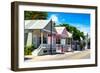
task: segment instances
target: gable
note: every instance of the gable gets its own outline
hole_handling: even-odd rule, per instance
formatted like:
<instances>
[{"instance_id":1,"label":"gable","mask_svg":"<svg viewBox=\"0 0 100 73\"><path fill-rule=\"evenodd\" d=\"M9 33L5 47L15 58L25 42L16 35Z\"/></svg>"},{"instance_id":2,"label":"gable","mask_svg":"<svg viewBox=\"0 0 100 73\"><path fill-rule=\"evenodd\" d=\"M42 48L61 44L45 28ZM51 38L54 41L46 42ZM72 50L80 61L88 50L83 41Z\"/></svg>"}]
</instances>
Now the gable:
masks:
<instances>
[{"instance_id":1,"label":"gable","mask_svg":"<svg viewBox=\"0 0 100 73\"><path fill-rule=\"evenodd\" d=\"M62 35L64 35L68 36L68 32L65 27L62 32Z\"/></svg>"},{"instance_id":2,"label":"gable","mask_svg":"<svg viewBox=\"0 0 100 73\"><path fill-rule=\"evenodd\" d=\"M56 30L53 23L52 22L51 20L46 26L44 29L51 31L56 33Z\"/></svg>"},{"instance_id":3,"label":"gable","mask_svg":"<svg viewBox=\"0 0 100 73\"><path fill-rule=\"evenodd\" d=\"M57 34L62 34L64 29L66 28L64 27L55 27L55 28L57 32ZM64 32L65 32L65 31L64 30Z\"/></svg>"}]
</instances>

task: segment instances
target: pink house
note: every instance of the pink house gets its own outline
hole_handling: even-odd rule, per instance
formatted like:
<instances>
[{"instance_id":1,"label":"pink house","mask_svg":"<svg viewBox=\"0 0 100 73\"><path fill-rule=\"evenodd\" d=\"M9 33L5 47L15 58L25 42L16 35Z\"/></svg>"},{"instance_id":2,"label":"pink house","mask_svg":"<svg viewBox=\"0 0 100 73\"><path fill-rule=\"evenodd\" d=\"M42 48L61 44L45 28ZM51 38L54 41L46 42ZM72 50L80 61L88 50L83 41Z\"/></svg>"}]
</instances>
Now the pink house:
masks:
<instances>
[{"instance_id":1,"label":"pink house","mask_svg":"<svg viewBox=\"0 0 100 73\"><path fill-rule=\"evenodd\" d=\"M56 38L56 42L57 48L56 46L57 50L56 48L57 52L62 52L62 53L67 51L71 51L72 50L71 46L72 38L72 34L68 32L66 28L64 27L55 27L56 31L57 31Z\"/></svg>"}]
</instances>

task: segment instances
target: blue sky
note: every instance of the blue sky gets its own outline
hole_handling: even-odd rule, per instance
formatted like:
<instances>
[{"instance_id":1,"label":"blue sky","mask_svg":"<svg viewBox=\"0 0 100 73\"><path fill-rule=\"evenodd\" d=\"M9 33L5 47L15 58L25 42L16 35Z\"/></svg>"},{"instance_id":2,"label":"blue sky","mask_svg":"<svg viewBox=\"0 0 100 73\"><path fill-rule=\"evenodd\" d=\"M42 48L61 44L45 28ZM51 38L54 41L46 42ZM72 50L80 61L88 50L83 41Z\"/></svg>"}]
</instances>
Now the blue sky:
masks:
<instances>
[{"instance_id":1,"label":"blue sky","mask_svg":"<svg viewBox=\"0 0 100 73\"><path fill-rule=\"evenodd\" d=\"M52 18L57 24L55 25L59 25L61 23L67 23L71 25L76 27L77 28L81 31L85 33L91 34L90 33L90 14L84 14L80 13L82 14L76 13L67 13L53 12L48 12L48 19Z\"/></svg>"}]
</instances>

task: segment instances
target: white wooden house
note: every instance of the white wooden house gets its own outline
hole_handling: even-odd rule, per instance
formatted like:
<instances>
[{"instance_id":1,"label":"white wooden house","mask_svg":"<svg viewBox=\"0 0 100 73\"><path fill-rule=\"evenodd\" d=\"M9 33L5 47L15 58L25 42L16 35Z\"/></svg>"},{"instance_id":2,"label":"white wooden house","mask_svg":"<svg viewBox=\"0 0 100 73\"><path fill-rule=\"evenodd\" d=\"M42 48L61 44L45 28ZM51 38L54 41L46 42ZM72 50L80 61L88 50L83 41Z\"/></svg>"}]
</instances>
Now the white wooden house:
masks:
<instances>
[{"instance_id":1,"label":"white wooden house","mask_svg":"<svg viewBox=\"0 0 100 73\"><path fill-rule=\"evenodd\" d=\"M28 46L32 45L33 43L36 47L36 48L33 52L32 54L35 55L41 55L45 54L56 53L56 45L55 47L56 41L56 31L53 24L52 20L25 20L25 33L24 31L25 36L25 40L23 41L25 41L25 45Z\"/></svg>"}]
</instances>

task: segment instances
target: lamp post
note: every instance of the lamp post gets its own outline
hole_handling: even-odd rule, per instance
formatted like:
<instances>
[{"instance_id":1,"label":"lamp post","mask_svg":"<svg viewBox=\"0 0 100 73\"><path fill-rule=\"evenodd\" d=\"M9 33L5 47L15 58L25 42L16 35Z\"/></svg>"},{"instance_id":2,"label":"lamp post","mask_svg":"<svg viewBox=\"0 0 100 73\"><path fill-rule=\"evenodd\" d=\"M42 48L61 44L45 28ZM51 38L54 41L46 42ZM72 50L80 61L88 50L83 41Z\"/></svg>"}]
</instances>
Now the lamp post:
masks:
<instances>
[{"instance_id":1,"label":"lamp post","mask_svg":"<svg viewBox=\"0 0 100 73\"><path fill-rule=\"evenodd\" d=\"M50 53L52 56L52 49L53 48L52 45L53 47L52 43L53 45L52 41L53 43L52 38L53 38L52 33L52 28L53 22L51 18L51 40L50 49Z\"/></svg>"},{"instance_id":2,"label":"lamp post","mask_svg":"<svg viewBox=\"0 0 100 73\"><path fill-rule=\"evenodd\" d=\"M51 39L50 50L50 54L54 54L52 53L53 45L53 39L52 30L53 32L52 27L56 24L52 23L57 21L57 17L54 15L52 16L51 16L50 20L51 18Z\"/></svg>"},{"instance_id":3,"label":"lamp post","mask_svg":"<svg viewBox=\"0 0 100 73\"><path fill-rule=\"evenodd\" d=\"M50 34L50 54L52 54L52 18L51 20L51 28L50 26L51 30L49 31L51 31Z\"/></svg>"}]
</instances>

